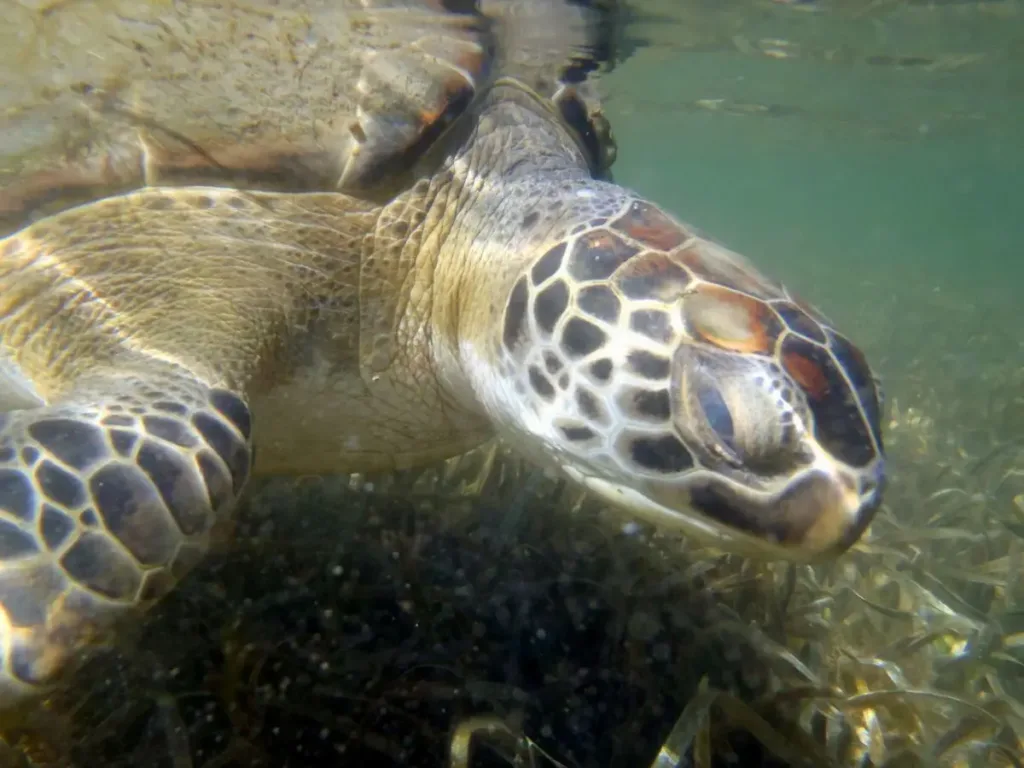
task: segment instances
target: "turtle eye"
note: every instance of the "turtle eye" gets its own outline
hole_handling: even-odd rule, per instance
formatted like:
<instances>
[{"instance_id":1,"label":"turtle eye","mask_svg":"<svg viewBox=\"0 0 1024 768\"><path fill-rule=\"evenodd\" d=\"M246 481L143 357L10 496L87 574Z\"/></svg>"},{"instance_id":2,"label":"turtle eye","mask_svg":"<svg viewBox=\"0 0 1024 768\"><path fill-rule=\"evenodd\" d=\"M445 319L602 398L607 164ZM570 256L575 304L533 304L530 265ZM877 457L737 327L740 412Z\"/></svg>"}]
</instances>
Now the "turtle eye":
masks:
<instances>
[{"instance_id":1,"label":"turtle eye","mask_svg":"<svg viewBox=\"0 0 1024 768\"><path fill-rule=\"evenodd\" d=\"M734 468L765 474L776 474L793 468L800 461L800 448L796 440L792 408L781 394L780 388L773 385L771 374L759 361L743 356L684 346L677 353L674 374L676 378L674 412L676 427L684 437L703 453L707 462L713 466L724 463Z\"/></svg>"},{"instance_id":2,"label":"turtle eye","mask_svg":"<svg viewBox=\"0 0 1024 768\"><path fill-rule=\"evenodd\" d=\"M736 466L742 465L742 461L737 454L734 439L734 425L730 411L721 394L716 388L705 381L696 383L694 395L701 412L708 426L718 439L719 453L727 461Z\"/></svg>"}]
</instances>

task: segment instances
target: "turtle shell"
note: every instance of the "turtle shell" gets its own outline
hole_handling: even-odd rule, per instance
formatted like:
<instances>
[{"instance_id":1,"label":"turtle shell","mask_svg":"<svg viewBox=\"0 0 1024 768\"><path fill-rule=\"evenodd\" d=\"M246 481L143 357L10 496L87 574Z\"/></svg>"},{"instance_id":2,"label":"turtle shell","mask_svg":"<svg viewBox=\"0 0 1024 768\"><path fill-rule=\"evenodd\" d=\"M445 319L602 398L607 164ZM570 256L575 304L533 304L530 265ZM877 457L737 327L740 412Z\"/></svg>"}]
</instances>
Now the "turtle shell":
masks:
<instances>
[{"instance_id":1,"label":"turtle shell","mask_svg":"<svg viewBox=\"0 0 1024 768\"><path fill-rule=\"evenodd\" d=\"M147 185L216 185L280 191L341 190L352 193L374 189L429 145L491 79L501 73L530 79L532 87L545 88L544 76L583 71L599 25L587 21L591 10L565 0L330 0L19 0L6 3L4 24L0 26L0 90L0 236L57 210ZM564 37L552 34L552 25L561 25Z\"/></svg>"}]
</instances>

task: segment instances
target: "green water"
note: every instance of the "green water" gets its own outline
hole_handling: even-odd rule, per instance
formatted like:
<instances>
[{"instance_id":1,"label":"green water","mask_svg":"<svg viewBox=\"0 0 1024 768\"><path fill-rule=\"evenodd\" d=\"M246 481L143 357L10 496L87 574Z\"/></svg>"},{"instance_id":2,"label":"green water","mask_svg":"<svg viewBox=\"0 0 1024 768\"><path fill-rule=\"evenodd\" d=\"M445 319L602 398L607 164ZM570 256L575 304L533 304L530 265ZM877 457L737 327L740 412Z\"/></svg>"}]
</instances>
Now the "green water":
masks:
<instances>
[{"instance_id":1,"label":"green water","mask_svg":"<svg viewBox=\"0 0 1024 768\"><path fill-rule=\"evenodd\" d=\"M884 305L885 293L941 292L965 307L983 304L996 313L1018 307L1024 274L1021 246L1024 224L1024 140L1016 147L1008 140L972 137L893 143L843 138L824 140L806 134L806 127L787 120L784 125L766 125L765 119L691 115L664 116L655 124L621 119L617 133L624 146L618 179L646 192L772 271L794 288L836 308L842 318L867 304Z\"/></svg>"},{"instance_id":2,"label":"green water","mask_svg":"<svg viewBox=\"0 0 1024 768\"><path fill-rule=\"evenodd\" d=\"M609 108L621 150L616 179L653 196L684 218L744 253L829 313L856 336L856 323L869 315L881 316L889 334L900 335L900 318L910 312L926 316L941 338L920 339L921 344L960 347L955 331L963 313L976 313L1005 337L1004 355L1024 361L1018 309L1024 282L1024 21L1018 7L999 2L1000 14L957 6L901 6L864 19L841 7L812 15L777 5L738 18L722 10L717 44L727 50L690 50L673 44L673 31L687 29L684 3L654 29L659 46L640 51L611 77ZM690 107L701 99L771 107L780 115L723 113ZM793 58L776 59L734 47L772 37L791 44L770 46L793 54ZM869 63L880 56L928 56L937 64L903 68ZM952 72L942 70L943 57L978 55ZM822 61L810 52L842 46L842 61ZM871 329L862 342L877 345Z\"/></svg>"},{"instance_id":3,"label":"green water","mask_svg":"<svg viewBox=\"0 0 1024 768\"><path fill-rule=\"evenodd\" d=\"M822 310L866 350L884 380L889 400L934 412L955 400L957 416L945 426L947 444L971 439L964 432L997 430L1003 438L1022 434L1024 419L1006 423L1006 410L1021 415L1020 370L1024 369L1024 331L1021 320L1024 265L1024 6L1020 2L931 4L834 2L818 4L816 13L773 3L654 2L642 5L654 18L634 28L648 43L609 77L608 109L621 150L615 179L651 196L691 223L744 254Z\"/></svg>"}]
</instances>

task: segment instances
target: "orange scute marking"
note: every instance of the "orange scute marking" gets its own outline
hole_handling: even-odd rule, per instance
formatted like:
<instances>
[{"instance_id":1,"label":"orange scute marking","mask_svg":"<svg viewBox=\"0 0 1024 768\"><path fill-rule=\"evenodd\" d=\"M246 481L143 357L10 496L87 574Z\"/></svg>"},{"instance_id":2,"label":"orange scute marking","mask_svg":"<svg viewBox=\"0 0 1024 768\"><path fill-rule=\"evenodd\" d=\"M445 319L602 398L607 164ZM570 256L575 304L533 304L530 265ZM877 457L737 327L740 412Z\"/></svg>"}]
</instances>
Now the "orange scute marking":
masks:
<instances>
[{"instance_id":1,"label":"orange scute marking","mask_svg":"<svg viewBox=\"0 0 1024 768\"><path fill-rule=\"evenodd\" d=\"M689 274L666 254L648 251L629 261L616 273L615 279L621 291L630 298L645 299L656 299L667 302L671 302L684 295L690 280Z\"/></svg>"},{"instance_id":2,"label":"orange scute marking","mask_svg":"<svg viewBox=\"0 0 1024 768\"><path fill-rule=\"evenodd\" d=\"M649 277L666 274L675 271L682 272L683 277L689 277L682 271L664 254L651 252L648 251L628 264L628 274L625 270L619 274L635 277Z\"/></svg>"},{"instance_id":3,"label":"orange scute marking","mask_svg":"<svg viewBox=\"0 0 1024 768\"><path fill-rule=\"evenodd\" d=\"M683 310L690 327L699 338L720 348L736 352L766 354L771 352L780 328L772 313L760 302L749 297L713 286L704 285L697 291L687 296L683 302Z\"/></svg>"},{"instance_id":4,"label":"orange scute marking","mask_svg":"<svg viewBox=\"0 0 1024 768\"><path fill-rule=\"evenodd\" d=\"M787 371L808 394L815 399L821 399L827 394L829 387L826 375L814 361L796 352L786 352L783 356L783 364Z\"/></svg>"},{"instance_id":5,"label":"orange scute marking","mask_svg":"<svg viewBox=\"0 0 1024 768\"><path fill-rule=\"evenodd\" d=\"M760 299L778 298L780 292L778 288L773 286L739 255L711 241L699 240L690 245L673 253L674 257L689 268L697 277L719 285L749 294Z\"/></svg>"},{"instance_id":6,"label":"orange scute marking","mask_svg":"<svg viewBox=\"0 0 1024 768\"><path fill-rule=\"evenodd\" d=\"M681 251L675 253L674 256L686 266L692 270L696 276L706 279L713 276L711 271L708 266L704 257L696 247L689 247Z\"/></svg>"},{"instance_id":7,"label":"orange scute marking","mask_svg":"<svg viewBox=\"0 0 1024 768\"><path fill-rule=\"evenodd\" d=\"M653 248L668 251L682 244L689 236L687 232L651 204L644 202L634 202L626 213L610 225L636 241Z\"/></svg>"}]
</instances>

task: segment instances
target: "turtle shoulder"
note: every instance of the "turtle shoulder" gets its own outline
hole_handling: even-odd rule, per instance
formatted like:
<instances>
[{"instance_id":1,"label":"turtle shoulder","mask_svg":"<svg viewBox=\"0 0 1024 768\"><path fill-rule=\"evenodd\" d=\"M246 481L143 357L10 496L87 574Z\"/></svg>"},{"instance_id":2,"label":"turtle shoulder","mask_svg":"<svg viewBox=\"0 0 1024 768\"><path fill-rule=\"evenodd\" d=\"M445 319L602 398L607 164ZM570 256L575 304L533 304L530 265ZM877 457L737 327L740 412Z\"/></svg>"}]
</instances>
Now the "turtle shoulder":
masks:
<instances>
[{"instance_id":1,"label":"turtle shoulder","mask_svg":"<svg viewBox=\"0 0 1024 768\"><path fill-rule=\"evenodd\" d=\"M483 18L477 13L453 13L436 0L240 0L176 3L153 0L85 0L45 4L9 2L0 34L0 182L0 236L51 212L143 186L203 184L281 191L337 190L352 191L370 187L389 171L389 161L411 150L467 105L491 64Z\"/></svg>"},{"instance_id":2,"label":"turtle shoulder","mask_svg":"<svg viewBox=\"0 0 1024 768\"><path fill-rule=\"evenodd\" d=\"M489 20L493 38L496 76L512 79L531 90L548 103L555 115L571 132L590 162L596 177L607 177L616 155L616 146L602 108L601 79L603 72L611 68L625 51L623 41L626 13L620 0L479 0L480 11Z\"/></svg>"}]
</instances>

